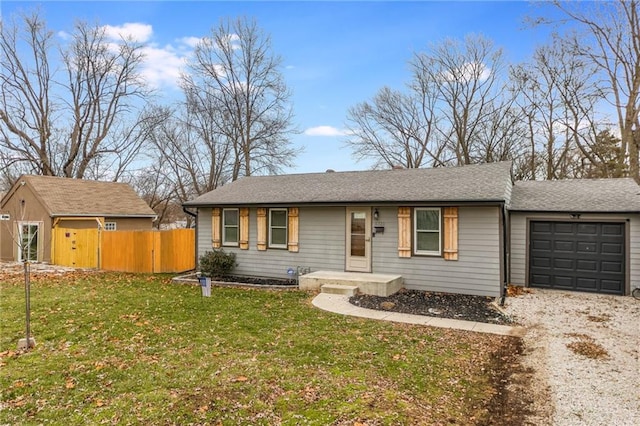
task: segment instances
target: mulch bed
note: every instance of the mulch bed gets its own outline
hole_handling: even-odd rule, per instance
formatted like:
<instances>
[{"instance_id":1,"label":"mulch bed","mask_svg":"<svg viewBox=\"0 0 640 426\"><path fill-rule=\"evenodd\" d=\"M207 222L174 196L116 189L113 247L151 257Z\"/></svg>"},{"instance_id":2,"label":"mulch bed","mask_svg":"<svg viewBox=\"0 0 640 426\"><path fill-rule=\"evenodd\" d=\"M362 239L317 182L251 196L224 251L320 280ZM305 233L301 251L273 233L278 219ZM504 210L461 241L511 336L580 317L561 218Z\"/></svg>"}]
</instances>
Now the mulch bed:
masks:
<instances>
[{"instance_id":1,"label":"mulch bed","mask_svg":"<svg viewBox=\"0 0 640 426\"><path fill-rule=\"evenodd\" d=\"M388 297L359 294L348 299L351 304L364 308L411 314L464 320L496 324L513 324L511 318L504 314L493 305L494 298L489 297L430 292L402 289ZM298 282L294 279L280 279L237 276L212 277L212 281L269 286L287 286L296 287Z\"/></svg>"},{"instance_id":2,"label":"mulch bed","mask_svg":"<svg viewBox=\"0 0 640 426\"><path fill-rule=\"evenodd\" d=\"M297 281L294 279L285 279L263 278L254 277L238 276L228 275L221 277L216 277L212 278L212 281L235 283L248 284L254 285L275 286L292 286L294 287L298 285Z\"/></svg>"},{"instance_id":3,"label":"mulch bed","mask_svg":"<svg viewBox=\"0 0 640 426\"><path fill-rule=\"evenodd\" d=\"M456 319L496 324L510 324L514 322L490 303L495 299L490 297L430 292L403 289L388 297L358 294L349 299L351 304L364 308L436 317Z\"/></svg>"}]
</instances>

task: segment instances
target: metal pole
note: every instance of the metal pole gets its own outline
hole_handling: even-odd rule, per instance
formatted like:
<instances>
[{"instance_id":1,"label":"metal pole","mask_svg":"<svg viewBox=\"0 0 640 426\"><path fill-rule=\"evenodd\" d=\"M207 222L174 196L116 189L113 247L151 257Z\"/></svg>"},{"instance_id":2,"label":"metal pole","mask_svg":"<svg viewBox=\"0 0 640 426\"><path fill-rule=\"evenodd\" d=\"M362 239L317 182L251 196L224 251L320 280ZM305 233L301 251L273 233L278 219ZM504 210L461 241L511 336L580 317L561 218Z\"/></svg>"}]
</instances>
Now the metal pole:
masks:
<instances>
[{"instance_id":1,"label":"metal pole","mask_svg":"<svg viewBox=\"0 0 640 426\"><path fill-rule=\"evenodd\" d=\"M30 339L30 277L30 265L28 261L24 261L25 284L25 288L26 310L26 347L28 350L31 346Z\"/></svg>"}]
</instances>

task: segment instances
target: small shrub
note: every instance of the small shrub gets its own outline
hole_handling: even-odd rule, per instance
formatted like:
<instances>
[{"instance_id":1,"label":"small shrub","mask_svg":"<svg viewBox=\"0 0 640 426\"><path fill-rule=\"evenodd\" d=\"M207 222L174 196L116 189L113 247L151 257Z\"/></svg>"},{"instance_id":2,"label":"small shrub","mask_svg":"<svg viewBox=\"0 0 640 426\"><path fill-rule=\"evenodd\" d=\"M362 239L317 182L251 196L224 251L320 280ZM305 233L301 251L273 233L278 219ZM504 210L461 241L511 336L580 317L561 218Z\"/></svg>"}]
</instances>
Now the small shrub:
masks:
<instances>
[{"instance_id":1,"label":"small shrub","mask_svg":"<svg viewBox=\"0 0 640 426\"><path fill-rule=\"evenodd\" d=\"M231 271L237 266L235 261L236 257L235 253L227 253L221 249L217 249L212 251L207 252L200 257L199 261L201 273L205 276L212 277L222 277L231 273Z\"/></svg>"}]
</instances>

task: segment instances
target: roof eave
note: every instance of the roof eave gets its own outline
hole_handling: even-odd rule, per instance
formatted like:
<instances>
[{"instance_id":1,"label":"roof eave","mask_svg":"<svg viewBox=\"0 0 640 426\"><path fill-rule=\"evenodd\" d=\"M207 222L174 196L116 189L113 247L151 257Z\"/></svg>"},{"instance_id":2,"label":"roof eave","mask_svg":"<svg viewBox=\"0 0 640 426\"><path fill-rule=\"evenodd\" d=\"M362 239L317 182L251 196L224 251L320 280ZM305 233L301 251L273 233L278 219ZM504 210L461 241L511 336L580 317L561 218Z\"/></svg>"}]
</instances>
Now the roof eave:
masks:
<instances>
[{"instance_id":1,"label":"roof eave","mask_svg":"<svg viewBox=\"0 0 640 426\"><path fill-rule=\"evenodd\" d=\"M350 201L343 200L335 201L317 201L295 202L222 202L212 203L214 202L199 203L187 202L182 204L183 207L204 208L208 208L224 206L250 206L254 207L265 206L333 206L356 205L367 205L371 206L376 205L418 205L460 205L503 205L506 201L502 199L470 200L455 199L450 200L382 200Z\"/></svg>"},{"instance_id":2,"label":"roof eave","mask_svg":"<svg viewBox=\"0 0 640 426\"><path fill-rule=\"evenodd\" d=\"M52 218L61 217L114 217L137 218L154 218L157 214L123 214L103 213L87 214L65 213L54 213L50 215Z\"/></svg>"},{"instance_id":3,"label":"roof eave","mask_svg":"<svg viewBox=\"0 0 640 426\"><path fill-rule=\"evenodd\" d=\"M510 208L509 211L519 213L540 213L563 214L640 214L640 210L630 210L626 209L614 210L591 210L569 209L562 210L556 209L526 209Z\"/></svg>"}]
</instances>

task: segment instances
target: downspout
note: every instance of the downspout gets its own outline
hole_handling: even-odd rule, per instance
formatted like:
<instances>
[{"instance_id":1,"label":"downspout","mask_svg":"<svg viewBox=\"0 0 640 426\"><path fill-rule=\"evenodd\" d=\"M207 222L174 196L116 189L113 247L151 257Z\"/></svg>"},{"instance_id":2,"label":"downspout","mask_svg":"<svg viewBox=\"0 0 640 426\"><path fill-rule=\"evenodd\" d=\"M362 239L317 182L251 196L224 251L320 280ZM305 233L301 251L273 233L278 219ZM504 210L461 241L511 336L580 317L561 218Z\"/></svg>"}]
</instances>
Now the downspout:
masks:
<instances>
[{"instance_id":1,"label":"downspout","mask_svg":"<svg viewBox=\"0 0 640 426\"><path fill-rule=\"evenodd\" d=\"M196 270L198 269L198 236L197 227L198 217L197 210L196 208L196 213L189 211L186 206L183 205L182 208L183 212L188 215L194 218L195 220L196 225L195 238L195 246L194 250L195 256L194 262L195 261L194 265Z\"/></svg>"},{"instance_id":2,"label":"downspout","mask_svg":"<svg viewBox=\"0 0 640 426\"><path fill-rule=\"evenodd\" d=\"M510 281L510 269L509 265L510 255L510 247L509 222L508 211L506 206L503 202L501 213L502 220L503 236L503 279L504 279L502 288L500 301L499 305L504 306L507 294L508 284Z\"/></svg>"}]
</instances>

